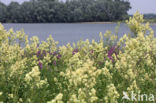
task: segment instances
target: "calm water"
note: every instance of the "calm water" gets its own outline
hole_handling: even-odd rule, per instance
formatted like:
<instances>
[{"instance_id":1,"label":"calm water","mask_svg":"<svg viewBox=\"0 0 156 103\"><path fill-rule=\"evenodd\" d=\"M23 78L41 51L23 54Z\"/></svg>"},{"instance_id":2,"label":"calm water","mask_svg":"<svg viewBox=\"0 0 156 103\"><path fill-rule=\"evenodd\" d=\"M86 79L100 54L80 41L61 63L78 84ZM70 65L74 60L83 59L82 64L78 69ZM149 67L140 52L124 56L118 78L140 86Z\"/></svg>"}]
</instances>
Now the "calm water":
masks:
<instances>
[{"instance_id":1,"label":"calm water","mask_svg":"<svg viewBox=\"0 0 156 103\"><path fill-rule=\"evenodd\" d=\"M105 33L106 30L110 30L114 32L115 32L115 28L117 25L116 23L106 24L86 24L76 23L74 24L3 24L5 28L5 29L10 30L8 29L13 28L15 32L16 31L22 29L24 29L25 33L30 36L29 37L29 38L33 36L38 36L40 40L46 40L46 38L50 36L51 34L54 39L54 40L59 41L59 45L75 42L81 39L82 40L86 40L88 38L90 40L95 39L97 42L99 39L99 32ZM121 36L125 34L126 33L130 33L130 31L126 24L121 24L120 27L119 32L119 36ZM152 24L151 26L154 30L156 34L156 24Z\"/></svg>"}]
</instances>

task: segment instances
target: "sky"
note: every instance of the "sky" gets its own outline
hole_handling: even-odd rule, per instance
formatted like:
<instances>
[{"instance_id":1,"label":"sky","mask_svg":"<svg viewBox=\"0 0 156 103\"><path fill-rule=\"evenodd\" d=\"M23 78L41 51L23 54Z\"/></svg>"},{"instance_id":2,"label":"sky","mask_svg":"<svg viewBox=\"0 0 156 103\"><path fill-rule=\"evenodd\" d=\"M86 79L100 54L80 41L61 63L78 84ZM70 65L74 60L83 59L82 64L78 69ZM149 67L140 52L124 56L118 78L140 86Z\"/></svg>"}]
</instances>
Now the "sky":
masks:
<instances>
[{"instance_id":1,"label":"sky","mask_svg":"<svg viewBox=\"0 0 156 103\"><path fill-rule=\"evenodd\" d=\"M155 13L156 15L156 0L129 0L129 1L131 4L132 10L131 8L128 12L129 14L133 14L137 11L139 11L141 13ZM25 1L30 1L28 0L0 0L0 1L6 3L4 4L8 4L12 1L16 1L20 3L21 3Z\"/></svg>"}]
</instances>

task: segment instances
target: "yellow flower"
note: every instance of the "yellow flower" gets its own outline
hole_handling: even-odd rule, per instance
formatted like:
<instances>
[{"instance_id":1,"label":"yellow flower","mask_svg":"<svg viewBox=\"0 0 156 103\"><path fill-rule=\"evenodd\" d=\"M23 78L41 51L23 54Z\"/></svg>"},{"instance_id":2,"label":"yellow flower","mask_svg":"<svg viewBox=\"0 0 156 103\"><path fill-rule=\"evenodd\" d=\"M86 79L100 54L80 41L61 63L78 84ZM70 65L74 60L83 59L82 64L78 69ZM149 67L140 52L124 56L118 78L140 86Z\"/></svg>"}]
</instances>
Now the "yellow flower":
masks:
<instances>
[{"instance_id":1,"label":"yellow flower","mask_svg":"<svg viewBox=\"0 0 156 103\"><path fill-rule=\"evenodd\" d=\"M63 103L62 99L63 95L62 93L59 93L54 99L46 103Z\"/></svg>"},{"instance_id":2,"label":"yellow flower","mask_svg":"<svg viewBox=\"0 0 156 103\"><path fill-rule=\"evenodd\" d=\"M12 98L15 96L12 94L8 94L9 97Z\"/></svg>"},{"instance_id":3,"label":"yellow flower","mask_svg":"<svg viewBox=\"0 0 156 103\"><path fill-rule=\"evenodd\" d=\"M36 66L32 68L32 71L26 74L25 79L28 83L32 80L35 79L35 81L40 81L40 72L38 66Z\"/></svg>"},{"instance_id":4,"label":"yellow flower","mask_svg":"<svg viewBox=\"0 0 156 103\"><path fill-rule=\"evenodd\" d=\"M4 92L0 92L0 97L3 93Z\"/></svg>"}]
</instances>

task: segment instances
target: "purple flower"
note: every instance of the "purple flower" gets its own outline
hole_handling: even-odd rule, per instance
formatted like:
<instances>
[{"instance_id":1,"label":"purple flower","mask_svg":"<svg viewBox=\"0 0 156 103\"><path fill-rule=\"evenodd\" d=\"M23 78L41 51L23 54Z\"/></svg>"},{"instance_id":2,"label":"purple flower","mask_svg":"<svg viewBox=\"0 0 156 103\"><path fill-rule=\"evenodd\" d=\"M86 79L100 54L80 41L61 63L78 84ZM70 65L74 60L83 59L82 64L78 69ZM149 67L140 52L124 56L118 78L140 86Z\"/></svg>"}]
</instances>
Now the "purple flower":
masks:
<instances>
[{"instance_id":1,"label":"purple flower","mask_svg":"<svg viewBox=\"0 0 156 103\"><path fill-rule=\"evenodd\" d=\"M41 70L43 67L42 63L39 61L39 66Z\"/></svg>"},{"instance_id":2,"label":"purple flower","mask_svg":"<svg viewBox=\"0 0 156 103\"><path fill-rule=\"evenodd\" d=\"M59 53L57 56L57 59L60 59L61 57L61 55Z\"/></svg>"},{"instance_id":3,"label":"purple flower","mask_svg":"<svg viewBox=\"0 0 156 103\"><path fill-rule=\"evenodd\" d=\"M78 48L77 48L73 50L72 55L76 54L75 53L79 52Z\"/></svg>"},{"instance_id":4,"label":"purple flower","mask_svg":"<svg viewBox=\"0 0 156 103\"><path fill-rule=\"evenodd\" d=\"M50 55L54 55L50 52L49 53Z\"/></svg>"},{"instance_id":5,"label":"purple flower","mask_svg":"<svg viewBox=\"0 0 156 103\"><path fill-rule=\"evenodd\" d=\"M94 52L94 50L91 50L90 53L93 54Z\"/></svg>"},{"instance_id":6,"label":"purple flower","mask_svg":"<svg viewBox=\"0 0 156 103\"><path fill-rule=\"evenodd\" d=\"M45 50L43 50L43 55L46 55L47 54Z\"/></svg>"},{"instance_id":7,"label":"purple flower","mask_svg":"<svg viewBox=\"0 0 156 103\"><path fill-rule=\"evenodd\" d=\"M117 54L115 53L115 49L118 47L114 46L112 47L108 50L108 58L113 61L114 61L112 57L113 53Z\"/></svg>"},{"instance_id":8,"label":"purple flower","mask_svg":"<svg viewBox=\"0 0 156 103\"><path fill-rule=\"evenodd\" d=\"M51 53L52 52L48 51L49 55L51 55Z\"/></svg>"},{"instance_id":9,"label":"purple flower","mask_svg":"<svg viewBox=\"0 0 156 103\"><path fill-rule=\"evenodd\" d=\"M41 52L42 51L38 51L37 53L37 57L39 57Z\"/></svg>"},{"instance_id":10,"label":"purple flower","mask_svg":"<svg viewBox=\"0 0 156 103\"><path fill-rule=\"evenodd\" d=\"M56 61L53 61L53 64L56 65Z\"/></svg>"},{"instance_id":11,"label":"purple flower","mask_svg":"<svg viewBox=\"0 0 156 103\"><path fill-rule=\"evenodd\" d=\"M54 53L53 51L53 56L57 55L57 54L56 50Z\"/></svg>"},{"instance_id":12,"label":"purple flower","mask_svg":"<svg viewBox=\"0 0 156 103\"><path fill-rule=\"evenodd\" d=\"M37 44L37 48L39 48L40 44Z\"/></svg>"}]
</instances>

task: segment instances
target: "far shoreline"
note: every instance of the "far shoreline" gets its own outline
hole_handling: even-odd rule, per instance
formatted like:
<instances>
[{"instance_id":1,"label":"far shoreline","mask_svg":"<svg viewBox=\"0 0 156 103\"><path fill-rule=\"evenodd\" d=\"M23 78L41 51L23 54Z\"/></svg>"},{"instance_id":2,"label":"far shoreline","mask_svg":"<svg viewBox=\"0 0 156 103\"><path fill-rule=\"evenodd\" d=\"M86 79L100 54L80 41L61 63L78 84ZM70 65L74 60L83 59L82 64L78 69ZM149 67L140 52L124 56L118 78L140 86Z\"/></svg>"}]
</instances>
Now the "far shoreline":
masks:
<instances>
[{"instance_id":1,"label":"far shoreline","mask_svg":"<svg viewBox=\"0 0 156 103\"><path fill-rule=\"evenodd\" d=\"M109 21L111 22L107 22L103 21L105 22L78 22L81 24L110 24L117 23L119 22L115 22L111 21L113 22Z\"/></svg>"},{"instance_id":2,"label":"far shoreline","mask_svg":"<svg viewBox=\"0 0 156 103\"><path fill-rule=\"evenodd\" d=\"M32 23L27 22L29 23L10 23L12 22L4 23L0 22L0 24L109 24L122 23L126 23L123 21L110 21L106 22L108 21L105 21L101 22L53 22L45 23L47 22L43 23L34 23L36 22ZM147 21L144 23L148 22L153 25L156 25L156 22L151 22Z\"/></svg>"},{"instance_id":3,"label":"far shoreline","mask_svg":"<svg viewBox=\"0 0 156 103\"><path fill-rule=\"evenodd\" d=\"M14 23L8 22L4 23L0 22L2 24L110 24L117 23L119 22L113 22L109 21L111 22L107 22L103 21L105 22L53 22L45 23L47 22L43 23L34 23L36 22L32 23L27 22L29 23ZM121 22L119 23L124 23L125 22Z\"/></svg>"}]
</instances>

